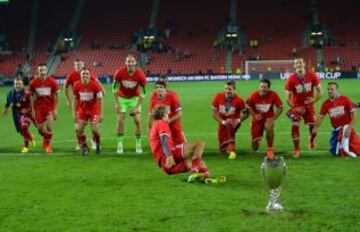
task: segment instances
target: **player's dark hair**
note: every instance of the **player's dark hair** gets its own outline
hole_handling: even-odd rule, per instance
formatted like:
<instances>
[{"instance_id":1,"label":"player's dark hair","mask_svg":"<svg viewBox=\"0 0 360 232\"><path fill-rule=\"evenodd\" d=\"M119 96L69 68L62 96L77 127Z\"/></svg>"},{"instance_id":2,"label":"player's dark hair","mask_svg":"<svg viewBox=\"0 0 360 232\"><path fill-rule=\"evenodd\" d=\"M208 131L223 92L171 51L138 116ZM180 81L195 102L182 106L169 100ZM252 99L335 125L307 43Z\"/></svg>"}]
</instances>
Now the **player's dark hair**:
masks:
<instances>
[{"instance_id":1,"label":"player's dark hair","mask_svg":"<svg viewBox=\"0 0 360 232\"><path fill-rule=\"evenodd\" d=\"M330 82L329 81L328 86L331 85L335 85L338 90L339 88L339 87L338 83L334 82Z\"/></svg>"},{"instance_id":2,"label":"player's dark hair","mask_svg":"<svg viewBox=\"0 0 360 232\"><path fill-rule=\"evenodd\" d=\"M155 87L157 85L161 85L165 87L166 88L167 87L167 83L162 80L159 80L155 82Z\"/></svg>"},{"instance_id":3,"label":"player's dark hair","mask_svg":"<svg viewBox=\"0 0 360 232\"><path fill-rule=\"evenodd\" d=\"M155 107L153 112L153 116L155 120L160 120L165 116L167 112L167 108L165 106L161 105Z\"/></svg>"},{"instance_id":4,"label":"player's dark hair","mask_svg":"<svg viewBox=\"0 0 360 232\"><path fill-rule=\"evenodd\" d=\"M85 62L81 59L77 59L73 62Z\"/></svg>"},{"instance_id":5,"label":"player's dark hair","mask_svg":"<svg viewBox=\"0 0 360 232\"><path fill-rule=\"evenodd\" d=\"M24 79L20 77L16 77L15 79L14 77L14 82L18 81L25 82L22 80Z\"/></svg>"},{"instance_id":6,"label":"player's dark hair","mask_svg":"<svg viewBox=\"0 0 360 232\"><path fill-rule=\"evenodd\" d=\"M47 64L43 63L39 63L38 66L39 67L43 66L47 66Z\"/></svg>"},{"instance_id":7,"label":"player's dark hair","mask_svg":"<svg viewBox=\"0 0 360 232\"><path fill-rule=\"evenodd\" d=\"M80 70L83 71L87 71L91 72L90 68L86 67L84 67Z\"/></svg>"},{"instance_id":8,"label":"player's dark hair","mask_svg":"<svg viewBox=\"0 0 360 232\"><path fill-rule=\"evenodd\" d=\"M126 59L131 57L135 59L136 61L136 56L134 54L130 53L126 56Z\"/></svg>"},{"instance_id":9,"label":"player's dark hair","mask_svg":"<svg viewBox=\"0 0 360 232\"><path fill-rule=\"evenodd\" d=\"M226 83L226 85L229 85L233 87L233 89L236 89L236 82L233 80L228 80Z\"/></svg>"},{"instance_id":10,"label":"player's dark hair","mask_svg":"<svg viewBox=\"0 0 360 232\"><path fill-rule=\"evenodd\" d=\"M268 79L262 79L261 78L260 83L266 83L270 89L271 85L271 81Z\"/></svg>"}]
</instances>

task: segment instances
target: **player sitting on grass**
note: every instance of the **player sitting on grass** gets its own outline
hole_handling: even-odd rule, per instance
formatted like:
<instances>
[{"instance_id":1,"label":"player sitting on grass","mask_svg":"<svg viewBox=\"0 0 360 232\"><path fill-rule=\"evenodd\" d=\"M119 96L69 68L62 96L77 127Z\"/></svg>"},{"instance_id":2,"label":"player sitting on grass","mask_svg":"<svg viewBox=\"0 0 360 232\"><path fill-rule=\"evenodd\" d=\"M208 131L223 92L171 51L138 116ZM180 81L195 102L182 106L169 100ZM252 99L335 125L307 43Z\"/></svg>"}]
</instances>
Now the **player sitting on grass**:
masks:
<instances>
[{"instance_id":1,"label":"player sitting on grass","mask_svg":"<svg viewBox=\"0 0 360 232\"><path fill-rule=\"evenodd\" d=\"M202 141L197 141L194 143L184 143L175 145L173 142L172 137L168 123L169 117L168 118L169 112L165 106L160 105L155 107L153 113L153 121L149 136L152 153L157 163L162 170L169 175L173 174L184 173L190 171L190 175L188 178L188 182L193 182L197 180L205 181L207 183L221 182L225 181L225 178L215 179L211 179L210 173L206 165L202 160L202 155L206 144Z\"/></svg>"},{"instance_id":2,"label":"player sitting on grass","mask_svg":"<svg viewBox=\"0 0 360 232\"><path fill-rule=\"evenodd\" d=\"M32 146L35 147L35 143L34 136L29 132L29 128L32 120L31 114L30 95L24 87L23 79L14 79L14 88L9 91L7 95L7 99L1 115L6 115L9 107L12 106L12 110L14 123L16 128L16 131L22 135L24 139L24 146L21 151L23 153L29 153L29 142L31 142Z\"/></svg>"}]
</instances>

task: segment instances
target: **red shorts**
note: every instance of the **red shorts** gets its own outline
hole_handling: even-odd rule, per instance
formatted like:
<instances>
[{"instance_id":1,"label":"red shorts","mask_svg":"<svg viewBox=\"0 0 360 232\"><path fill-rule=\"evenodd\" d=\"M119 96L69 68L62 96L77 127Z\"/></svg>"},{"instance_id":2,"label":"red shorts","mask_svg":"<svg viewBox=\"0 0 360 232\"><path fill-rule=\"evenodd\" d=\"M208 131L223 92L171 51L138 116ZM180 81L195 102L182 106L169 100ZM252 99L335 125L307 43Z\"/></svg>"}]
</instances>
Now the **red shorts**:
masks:
<instances>
[{"instance_id":1,"label":"red shorts","mask_svg":"<svg viewBox=\"0 0 360 232\"><path fill-rule=\"evenodd\" d=\"M171 127L170 125L171 136L174 143L175 144L181 144L186 142L186 139L183 132L181 126L180 128L178 127Z\"/></svg>"},{"instance_id":2,"label":"red shorts","mask_svg":"<svg viewBox=\"0 0 360 232\"><path fill-rule=\"evenodd\" d=\"M232 126L225 126L219 123L218 126L218 139L219 147L220 151L226 151L230 142L235 144L235 135L240 126L240 123L236 125L235 124L235 120L234 123Z\"/></svg>"},{"instance_id":3,"label":"red shorts","mask_svg":"<svg viewBox=\"0 0 360 232\"><path fill-rule=\"evenodd\" d=\"M300 114L293 109L289 109L287 113L287 115L292 121L293 122L300 121L302 117L303 119L305 124L314 124L315 122L315 111L314 107L306 107L306 110L304 114Z\"/></svg>"},{"instance_id":4,"label":"red shorts","mask_svg":"<svg viewBox=\"0 0 360 232\"><path fill-rule=\"evenodd\" d=\"M42 124L48 120L48 119L53 117L53 111L49 110L35 110L35 120L36 124Z\"/></svg>"},{"instance_id":5,"label":"red shorts","mask_svg":"<svg viewBox=\"0 0 360 232\"><path fill-rule=\"evenodd\" d=\"M251 140L253 141L260 140L263 136L265 125L266 120L262 120L260 121L252 121L251 124Z\"/></svg>"},{"instance_id":6,"label":"red shorts","mask_svg":"<svg viewBox=\"0 0 360 232\"><path fill-rule=\"evenodd\" d=\"M76 116L76 121L80 123L86 123L88 122L94 124L98 123L100 118L98 114L88 114L78 113L77 111Z\"/></svg>"},{"instance_id":7,"label":"red shorts","mask_svg":"<svg viewBox=\"0 0 360 232\"><path fill-rule=\"evenodd\" d=\"M188 169L186 160L184 157L184 144L178 144L173 148L172 153L173 156L175 161L175 165L169 169L165 168L166 158L165 154L161 159L160 162L160 166L164 171L165 172L170 175L172 174L176 174L181 173L188 172Z\"/></svg>"},{"instance_id":8,"label":"red shorts","mask_svg":"<svg viewBox=\"0 0 360 232\"><path fill-rule=\"evenodd\" d=\"M358 136L354 129L352 127L352 130L349 141L349 149L350 151L355 153L358 156L360 156L360 141ZM341 129L338 135L338 141L341 142L343 137L343 130ZM341 148L340 151L340 156L347 156L347 155Z\"/></svg>"}]
</instances>

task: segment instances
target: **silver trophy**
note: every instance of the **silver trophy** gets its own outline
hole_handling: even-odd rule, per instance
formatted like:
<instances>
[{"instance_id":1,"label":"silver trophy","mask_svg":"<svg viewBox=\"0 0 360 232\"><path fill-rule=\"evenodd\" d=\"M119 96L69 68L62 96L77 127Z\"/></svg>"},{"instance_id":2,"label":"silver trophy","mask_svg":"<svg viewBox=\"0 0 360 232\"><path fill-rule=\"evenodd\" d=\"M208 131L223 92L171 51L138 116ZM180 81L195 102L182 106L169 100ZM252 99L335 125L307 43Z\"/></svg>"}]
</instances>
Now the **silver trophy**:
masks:
<instances>
[{"instance_id":1,"label":"silver trophy","mask_svg":"<svg viewBox=\"0 0 360 232\"><path fill-rule=\"evenodd\" d=\"M287 166L285 162L283 157L277 157L273 159L268 159L270 158L265 157L261 166L262 175L265 183L269 190L270 197L269 202L266 208L266 212L282 212L284 209L280 202L280 195L285 183L287 171Z\"/></svg>"}]
</instances>

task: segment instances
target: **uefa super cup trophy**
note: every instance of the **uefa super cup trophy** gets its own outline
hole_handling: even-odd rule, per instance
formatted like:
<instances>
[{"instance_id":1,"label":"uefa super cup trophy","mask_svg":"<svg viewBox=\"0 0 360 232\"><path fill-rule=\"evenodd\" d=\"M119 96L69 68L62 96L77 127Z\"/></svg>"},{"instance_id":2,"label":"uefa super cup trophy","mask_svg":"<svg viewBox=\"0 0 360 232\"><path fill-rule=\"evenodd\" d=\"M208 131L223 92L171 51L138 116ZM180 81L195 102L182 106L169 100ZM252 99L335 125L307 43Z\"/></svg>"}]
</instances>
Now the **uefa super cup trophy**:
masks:
<instances>
[{"instance_id":1,"label":"uefa super cup trophy","mask_svg":"<svg viewBox=\"0 0 360 232\"><path fill-rule=\"evenodd\" d=\"M287 171L287 166L285 162L283 157L276 157L272 159L265 157L261 166L262 175L264 179L265 183L269 190L270 197L269 202L266 208L267 212L273 211L278 212L282 212L284 209L280 202L280 195L285 183Z\"/></svg>"}]
</instances>

